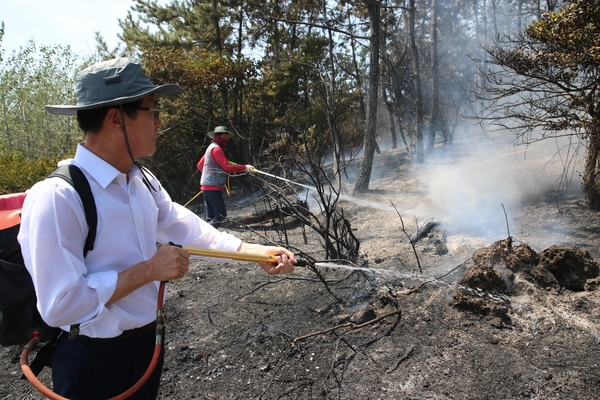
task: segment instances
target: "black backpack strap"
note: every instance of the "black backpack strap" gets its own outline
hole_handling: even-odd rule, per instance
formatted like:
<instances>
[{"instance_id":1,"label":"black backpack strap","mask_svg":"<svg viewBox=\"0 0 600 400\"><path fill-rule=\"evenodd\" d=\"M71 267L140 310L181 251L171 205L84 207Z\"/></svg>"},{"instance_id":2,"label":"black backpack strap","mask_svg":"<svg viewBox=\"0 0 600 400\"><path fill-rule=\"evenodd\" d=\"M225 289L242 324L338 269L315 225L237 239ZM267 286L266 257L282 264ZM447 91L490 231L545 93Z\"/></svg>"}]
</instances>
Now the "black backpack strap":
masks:
<instances>
[{"instance_id":1,"label":"black backpack strap","mask_svg":"<svg viewBox=\"0 0 600 400\"><path fill-rule=\"evenodd\" d=\"M89 230L86 239L83 252L84 256L85 257L89 251L93 249L95 240L98 219L95 201L88 181L84 174L76 165L70 164L60 166L49 175L49 177L59 177L63 179L73 186L81 198Z\"/></svg>"},{"instance_id":2,"label":"black backpack strap","mask_svg":"<svg viewBox=\"0 0 600 400\"><path fill-rule=\"evenodd\" d=\"M88 252L93 249L96 236L97 224L98 219L95 201L88 181L84 174L76 165L70 164L66 164L60 166L49 175L49 177L59 177L63 179L73 186L81 198L88 227L88 234L85 241L83 252L85 258ZM79 334L79 324L75 324L70 326L70 333L69 337L71 338Z\"/></svg>"}]
</instances>

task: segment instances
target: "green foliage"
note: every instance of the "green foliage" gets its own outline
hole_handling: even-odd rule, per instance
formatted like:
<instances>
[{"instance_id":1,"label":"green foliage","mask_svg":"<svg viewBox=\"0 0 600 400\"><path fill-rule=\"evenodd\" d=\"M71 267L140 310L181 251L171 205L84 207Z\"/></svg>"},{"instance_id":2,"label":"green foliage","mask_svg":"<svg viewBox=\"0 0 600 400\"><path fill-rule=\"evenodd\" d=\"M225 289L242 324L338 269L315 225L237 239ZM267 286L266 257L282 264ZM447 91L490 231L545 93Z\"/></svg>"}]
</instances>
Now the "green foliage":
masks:
<instances>
[{"instance_id":1,"label":"green foliage","mask_svg":"<svg viewBox=\"0 0 600 400\"><path fill-rule=\"evenodd\" d=\"M75 72L82 66L78 62L78 58L71 53L70 47L57 46L53 47L43 46L38 49L32 40L26 47L14 52L0 61L0 115L2 115L0 127L0 154L18 152L28 159L50 158L67 154L82 137L72 118L57 117L46 114L44 106L48 104L73 104L75 100L73 89Z\"/></svg>"},{"instance_id":2,"label":"green foliage","mask_svg":"<svg viewBox=\"0 0 600 400\"><path fill-rule=\"evenodd\" d=\"M47 177L56 167L61 158L59 157L31 160L26 159L22 154L18 153L12 154L4 154L0 155L0 195L13 193L24 192L37 182Z\"/></svg>"},{"instance_id":3,"label":"green foliage","mask_svg":"<svg viewBox=\"0 0 600 400\"><path fill-rule=\"evenodd\" d=\"M573 133L584 132L597 132L600 127L600 106L597 89L600 84L600 13L597 0L576 0L557 12L545 14L543 18L527 27L524 34L497 45L489 51L498 65L503 66L506 70L493 71L487 74L488 81L493 83L488 90L488 99L494 100L493 105L512 119L523 121L521 132L532 133L532 127L542 127L545 132L554 132L569 130ZM505 107L497 99L514 95L521 99L516 107Z\"/></svg>"},{"instance_id":4,"label":"green foliage","mask_svg":"<svg viewBox=\"0 0 600 400\"><path fill-rule=\"evenodd\" d=\"M521 66L521 70L526 72L531 71L537 76L549 77L553 84L560 82L561 88L573 87L582 88L590 84L599 84L598 73L600 69L600 3L596 0L578 0L567 5L558 12L545 14L543 18L527 27L525 33L530 40L531 45L523 49L518 49L512 53L514 62ZM572 103L578 107L588 107L587 100L575 94ZM585 95L585 90L580 93Z\"/></svg>"},{"instance_id":5,"label":"green foliage","mask_svg":"<svg viewBox=\"0 0 600 400\"><path fill-rule=\"evenodd\" d=\"M52 47L42 46L38 49L32 40L26 46L6 57L0 57L0 193L4 194L24 191L40 180L45 178L56 166L58 161L73 154L76 143L82 140L83 136L77 127L74 118L51 116L45 112L44 106L48 104L71 104L75 103L73 89L75 72L81 68L83 63L72 54L69 47L57 46Z\"/></svg>"},{"instance_id":6,"label":"green foliage","mask_svg":"<svg viewBox=\"0 0 600 400\"><path fill-rule=\"evenodd\" d=\"M185 198L198 192L195 164L210 141L206 137L206 132L217 125L227 125L238 134L227 148L235 162L256 164L271 163L273 159L284 163L287 157L296 156L296 149L311 151L318 157L326 157L332 146L325 102L326 91L323 71L326 67L328 42L324 37L316 34L308 34L304 40L297 40L297 47L286 50L289 56L274 60L264 59L258 64L239 54L235 56L225 51L216 52L201 46L191 47L183 45L157 45L154 37L154 47L145 49L143 58L146 71L155 83L176 82L185 89L185 93L178 96L165 96L161 101L161 106L165 111L164 126L176 125L159 139L157 154L143 162L155 171L176 199ZM346 123L340 123L342 141L351 146L361 143L359 130L357 93L348 79L343 79L341 84L347 89L340 92L337 118ZM133 36L133 26L127 29Z\"/></svg>"},{"instance_id":7,"label":"green foliage","mask_svg":"<svg viewBox=\"0 0 600 400\"><path fill-rule=\"evenodd\" d=\"M574 68L597 68L600 64L600 2L596 0L578 0L570 3L558 12L545 14L543 18L527 27L526 32L531 38L537 41L546 48L537 54L538 61Z\"/></svg>"},{"instance_id":8,"label":"green foliage","mask_svg":"<svg viewBox=\"0 0 600 400\"><path fill-rule=\"evenodd\" d=\"M144 54L143 59L146 72L156 84L175 82L185 89L185 93L175 96L165 96L160 99L161 107L165 112L161 116L163 124L168 129L166 133L160 136L154 156L144 160L144 164L156 173L174 199L184 201L195 194L199 189L196 164L210 141L205 134L217 125L226 125L237 131L241 126L232 124L222 116L223 97L215 95L221 92L228 93L235 90L237 84L251 78L255 73L254 64L245 59L235 60L228 56L212 52L203 51L198 48L190 50L163 47L153 49ZM249 148L245 146L231 146L240 150L234 157L233 161L250 163Z\"/></svg>"},{"instance_id":9,"label":"green foliage","mask_svg":"<svg viewBox=\"0 0 600 400\"><path fill-rule=\"evenodd\" d=\"M243 59L233 60L229 55L205 51L198 48L187 50L180 48L171 48L165 47L151 49L143 55L147 74L151 76L155 83L175 82L184 87L190 94L209 93L222 89L233 90L236 82L246 80L257 74L252 62Z\"/></svg>"}]
</instances>

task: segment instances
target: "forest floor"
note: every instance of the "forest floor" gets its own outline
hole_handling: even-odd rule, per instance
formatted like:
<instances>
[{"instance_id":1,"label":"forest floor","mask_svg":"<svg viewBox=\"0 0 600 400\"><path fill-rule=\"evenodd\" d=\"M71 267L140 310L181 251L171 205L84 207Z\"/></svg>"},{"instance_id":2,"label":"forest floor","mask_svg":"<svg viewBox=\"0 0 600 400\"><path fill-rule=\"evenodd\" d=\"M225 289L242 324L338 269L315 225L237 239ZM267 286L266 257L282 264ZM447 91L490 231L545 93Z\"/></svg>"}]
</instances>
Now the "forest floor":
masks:
<instances>
[{"instance_id":1,"label":"forest floor","mask_svg":"<svg viewBox=\"0 0 600 400\"><path fill-rule=\"evenodd\" d=\"M360 243L361 268L317 267L324 281L310 268L299 268L291 275L268 276L255 264L246 262L212 263L195 260L186 278L167 283L166 358L159 399L474 399L600 399L600 289L596 289L600 238L600 214L589 210L576 182L570 191L556 192L562 166L548 161L553 154L545 149L524 151L505 147L504 138L472 135L438 150L421 165L412 164L402 149L387 150L375 155L370 191L359 198L346 197L339 204ZM19 347L0 347L0 399L41 399L28 382L19 378ZM292 222L287 229L289 243L320 261L324 251L318 235ZM272 232L267 224L227 230L248 242L260 242ZM256 206L232 194L228 210L230 217L254 212ZM435 223L432 232L411 245L409 239L428 222ZM43 371L40 379L48 381L48 370Z\"/></svg>"}]
</instances>

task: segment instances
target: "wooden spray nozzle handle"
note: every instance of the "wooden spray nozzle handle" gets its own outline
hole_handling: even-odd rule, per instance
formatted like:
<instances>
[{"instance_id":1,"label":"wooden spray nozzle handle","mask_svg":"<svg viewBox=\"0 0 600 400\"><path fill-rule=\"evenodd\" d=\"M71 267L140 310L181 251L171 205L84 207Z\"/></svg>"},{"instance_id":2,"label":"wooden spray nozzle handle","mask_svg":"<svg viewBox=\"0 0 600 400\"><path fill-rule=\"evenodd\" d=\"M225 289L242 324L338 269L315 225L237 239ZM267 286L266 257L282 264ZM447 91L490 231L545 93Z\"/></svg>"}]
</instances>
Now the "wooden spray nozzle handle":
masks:
<instances>
[{"instance_id":1,"label":"wooden spray nozzle handle","mask_svg":"<svg viewBox=\"0 0 600 400\"><path fill-rule=\"evenodd\" d=\"M179 247L187 250L190 254L199 256L220 258L245 261L277 263L277 256L273 256L260 254L250 253L204 248L189 246L185 246L169 242L170 245ZM310 264L305 258L297 257L295 266L304 267Z\"/></svg>"}]
</instances>

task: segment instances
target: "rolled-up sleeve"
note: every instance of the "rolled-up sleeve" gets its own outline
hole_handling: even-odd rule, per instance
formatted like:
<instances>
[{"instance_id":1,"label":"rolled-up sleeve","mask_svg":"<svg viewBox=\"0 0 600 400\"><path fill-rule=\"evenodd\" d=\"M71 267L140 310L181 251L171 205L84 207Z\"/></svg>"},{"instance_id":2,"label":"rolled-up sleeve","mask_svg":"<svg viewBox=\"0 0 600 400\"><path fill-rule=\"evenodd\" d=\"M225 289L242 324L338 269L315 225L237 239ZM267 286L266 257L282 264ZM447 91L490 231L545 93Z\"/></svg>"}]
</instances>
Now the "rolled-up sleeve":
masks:
<instances>
[{"instance_id":1,"label":"rolled-up sleeve","mask_svg":"<svg viewBox=\"0 0 600 400\"><path fill-rule=\"evenodd\" d=\"M177 244L191 246L232 251L237 251L243 241L233 235L218 230L204 221L191 211L179 204L172 202L168 194L163 190L154 194L155 200L159 210L158 233L158 240L163 243L172 242ZM223 262L223 259L209 258L202 258L214 261L219 261Z\"/></svg>"}]
</instances>

